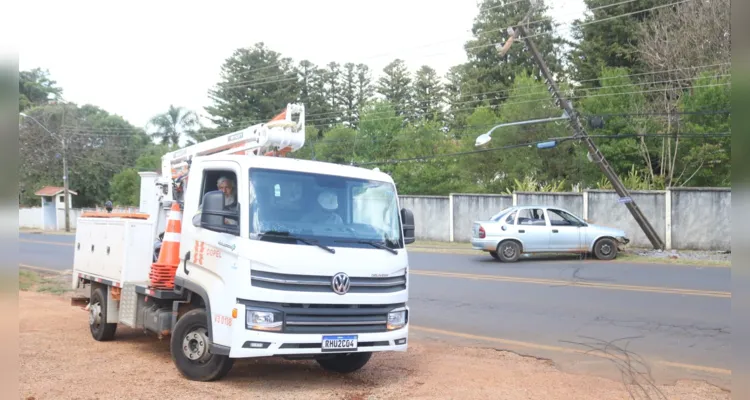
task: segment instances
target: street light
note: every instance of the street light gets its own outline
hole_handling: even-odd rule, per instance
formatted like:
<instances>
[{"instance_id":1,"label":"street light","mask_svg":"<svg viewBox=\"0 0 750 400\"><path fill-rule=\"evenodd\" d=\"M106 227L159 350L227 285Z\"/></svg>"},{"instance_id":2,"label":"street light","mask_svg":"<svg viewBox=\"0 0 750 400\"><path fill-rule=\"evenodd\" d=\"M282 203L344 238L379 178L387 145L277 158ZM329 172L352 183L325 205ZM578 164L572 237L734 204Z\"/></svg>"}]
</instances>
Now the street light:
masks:
<instances>
[{"instance_id":1,"label":"street light","mask_svg":"<svg viewBox=\"0 0 750 400\"><path fill-rule=\"evenodd\" d=\"M560 117L541 119L523 121L508 123L500 124L494 127L488 132L477 137L475 144L476 147L483 146L491 141L491 135L493 131L497 129L502 127L522 125L549 122L565 119L569 119L567 112L563 112L563 115Z\"/></svg>"},{"instance_id":2,"label":"street light","mask_svg":"<svg viewBox=\"0 0 750 400\"><path fill-rule=\"evenodd\" d=\"M69 193L68 174L66 154L66 143L63 137L60 139L62 146L63 172L64 188L64 202L65 224L65 231L70 232L69 200ZM21 111L20 116L33 120L53 137L55 136L48 128L36 119L22 112Z\"/></svg>"}]
</instances>

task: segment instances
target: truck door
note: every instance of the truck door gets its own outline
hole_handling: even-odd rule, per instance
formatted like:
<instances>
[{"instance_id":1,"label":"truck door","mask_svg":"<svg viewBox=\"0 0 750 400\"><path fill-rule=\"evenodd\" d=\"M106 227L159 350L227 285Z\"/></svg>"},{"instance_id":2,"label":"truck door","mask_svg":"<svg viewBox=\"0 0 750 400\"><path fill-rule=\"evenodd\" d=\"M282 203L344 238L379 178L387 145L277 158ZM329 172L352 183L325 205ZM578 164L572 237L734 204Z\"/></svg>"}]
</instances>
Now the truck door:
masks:
<instances>
[{"instance_id":1,"label":"truck door","mask_svg":"<svg viewBox=\"0 0 750 400\"><path fill-rule=\"evenodd\" d=\"M192 170L185 196L180 252L184 263L178 270L178 275L182 276L189 275L191 270L204 270L218 275L222 273L221 269L233 266L237 259L237 248L239 244L237 240L241 235L243 223L241 217L243 217L242 206L248 202L243 202L243 195L247 185L240 184L238 177L243 176L239 172L239 164L232 162L218 162L212 161L209 167L204 167L200 171ZM218 191L224 192L227 210L236 207L238 218L225 218L225 226L237 228L236 233L223 232L213 229L201 226L202 198L206 193Z\"/></svg>"}]
</instances>

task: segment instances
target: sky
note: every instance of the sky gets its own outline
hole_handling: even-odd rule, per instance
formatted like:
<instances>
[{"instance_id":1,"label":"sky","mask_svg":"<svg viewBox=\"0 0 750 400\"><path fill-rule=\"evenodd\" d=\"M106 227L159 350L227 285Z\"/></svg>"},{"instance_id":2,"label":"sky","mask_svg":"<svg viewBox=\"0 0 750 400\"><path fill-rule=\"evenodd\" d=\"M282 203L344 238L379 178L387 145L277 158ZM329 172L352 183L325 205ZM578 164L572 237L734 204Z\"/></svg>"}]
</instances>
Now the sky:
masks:
<instances>
[{"instance_id":1,"label":"sky","mask_svg":"<svg viewBox=\"0 0 750 400\"><path fill-rule=\"evenodd\" d=\"M442 75L452 66L465 61L464 42L471 37L470 30L478 9L476 0L446 0L444 4L430 0L382 0L375 2L336 0L288 0L280 2L250 0L189 2L172 0L115 2L89 1L27 0L10 6L18 16L13 33L20 71L38 67L49 70L51 77L64 89L63 98L81 105L89 103L121 116L136 126L145 127L148 120L173 105L186 107L205 116L204 106L211 105L207 91L219 81L221 64L234 50L260 42L296 62L307 59L321 66L331 61L366 63L377 77L384 66L396 58L403 58L412 72L425 63ZM546 0L554 20L565 23L582 16L585 10L583 0Z\"/></svg>"}]
</instances>

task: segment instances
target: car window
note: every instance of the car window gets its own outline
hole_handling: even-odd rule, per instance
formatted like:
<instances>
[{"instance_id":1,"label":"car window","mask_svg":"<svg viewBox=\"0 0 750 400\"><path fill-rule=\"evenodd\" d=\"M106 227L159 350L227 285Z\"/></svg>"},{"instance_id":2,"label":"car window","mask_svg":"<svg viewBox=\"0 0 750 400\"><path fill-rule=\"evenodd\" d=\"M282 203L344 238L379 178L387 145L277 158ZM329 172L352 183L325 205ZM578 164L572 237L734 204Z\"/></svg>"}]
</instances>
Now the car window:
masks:
<instances>
[{"instance_id":1,"label":"car window","mask_svg":"<svg viewBox=\"0 0 750 400\"><path fill-rule=\"evenodd\" d=\"M570 214L564 211L560 210L552 209L547 209L551 226L576 226L580 225L580 221L576 218Z\"/></svg>"},{"instance_id":2,"label":"car window","mask_svg":"<svg viewBox=\"0 0 750 400\"><path fill-rule=\"evenodd\" d=\"M523 225L546 226L546 223L543 210L539 208L527 208L519 211L518 216L517 225Z\"/></svg>"},{"instance_id":3,"label":"car window","mask_svg":"<svg viewBox=\"0 0 750 400\"><path fill-rule=\"evenodd\" d=\"M512 210L512 207L509 207L502 210L496 214L491 217L490 220L495 222L500 221L505 217L510 210Z\"/></svg>"},{"instance_id":4,"label":"car window","mask_svg":"<svg viewBox=\"0 0 750 400\"><path fill-rule=\"evenodd\" d=\"M517 213L517 211L513 211L513 212L509 214L507 218L505 219L505 223L510 225L514 225Z\"/></svg>"}]
</instances>

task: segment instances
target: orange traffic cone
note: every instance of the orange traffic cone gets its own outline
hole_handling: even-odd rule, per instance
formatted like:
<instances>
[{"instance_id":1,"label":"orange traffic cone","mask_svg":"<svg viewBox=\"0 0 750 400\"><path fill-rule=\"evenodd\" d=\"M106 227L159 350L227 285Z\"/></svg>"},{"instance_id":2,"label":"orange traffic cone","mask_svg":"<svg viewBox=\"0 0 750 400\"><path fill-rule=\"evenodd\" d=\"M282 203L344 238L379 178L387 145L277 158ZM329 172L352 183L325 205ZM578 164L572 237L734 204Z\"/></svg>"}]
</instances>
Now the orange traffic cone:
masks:
<instances>
[{"instance_id":1,"label":"orange traffic cone","mask_svg":"<svg viewBox=\"0 0 750 400\"><path fill-rule=\"evenodd\" d=\"M174 277L180 261L179 253L181 229L182 212L180 206L177 202L173 202L167 217L167 224L158 260L152 264L149 276L150 282L150 287L154 289L172 289L174 286Z\"/></svg>"}]
</instances>

